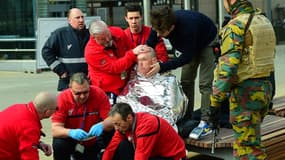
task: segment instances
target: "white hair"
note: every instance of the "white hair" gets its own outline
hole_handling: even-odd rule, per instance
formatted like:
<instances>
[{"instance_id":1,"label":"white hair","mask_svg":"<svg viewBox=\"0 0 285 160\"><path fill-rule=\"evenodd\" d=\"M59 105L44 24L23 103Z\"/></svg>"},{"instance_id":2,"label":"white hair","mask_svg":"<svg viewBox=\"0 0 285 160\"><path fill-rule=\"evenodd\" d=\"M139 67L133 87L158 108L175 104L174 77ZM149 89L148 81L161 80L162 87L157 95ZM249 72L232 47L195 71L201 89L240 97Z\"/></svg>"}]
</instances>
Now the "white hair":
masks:
<instances>
[{"instance_id":1,"label":"white hair","mask_svg":"<svg viewBox=\"0 0 285 160\"><path fill-rule=\"evenodd\" d=\"M106 23L104 21L100 20L96 20L91 22L90 21L89 27L89 31L91 35L102 33L108 31L108 27Z\"/></svg>"}]
</instances>

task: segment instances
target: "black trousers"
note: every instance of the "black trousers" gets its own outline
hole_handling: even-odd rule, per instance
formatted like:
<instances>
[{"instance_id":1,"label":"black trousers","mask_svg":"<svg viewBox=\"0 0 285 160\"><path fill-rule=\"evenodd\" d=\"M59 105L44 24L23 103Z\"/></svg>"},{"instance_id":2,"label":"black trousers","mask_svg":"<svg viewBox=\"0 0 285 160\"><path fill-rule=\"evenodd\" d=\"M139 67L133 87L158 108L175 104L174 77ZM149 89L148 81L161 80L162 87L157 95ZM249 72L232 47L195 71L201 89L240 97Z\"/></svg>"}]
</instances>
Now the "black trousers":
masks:
<instances>
[{"instance_id":1,"label":"black trousers","mask_svg":"<svg viewBox=\"0 0 285 160\"><path fill-rule=\"evenodd\" d=\"M76 151L76 146L78 143L78 141L74 140L71 138L53 138L53 142L52 145L54 153L53 156L54 156L54 160L68 160L72 159L69 157L73 156L76 160L97 160L101 159L101 155L100 151L105 148L109 143L114 132L114 131L106 133L104 132L102 136L96 137L96 142L92 145L84 148L84 152L82 153Z\"/></svg>"},{"instance_id":2,"label":"black trousers","mask_svg":"<svg viewBox=\"0 0 285 160\"><path fill-rule=\"evenodd\" d=\"M134 160L134 147L133 149L132 143L127 140L125 140L121 142L118 147L115 153L115 155L113 159L114 160ZM171 158L159 157L152 157L154 158L149 158L149 160L172 160Z\"/></svg>"}]
</instances>

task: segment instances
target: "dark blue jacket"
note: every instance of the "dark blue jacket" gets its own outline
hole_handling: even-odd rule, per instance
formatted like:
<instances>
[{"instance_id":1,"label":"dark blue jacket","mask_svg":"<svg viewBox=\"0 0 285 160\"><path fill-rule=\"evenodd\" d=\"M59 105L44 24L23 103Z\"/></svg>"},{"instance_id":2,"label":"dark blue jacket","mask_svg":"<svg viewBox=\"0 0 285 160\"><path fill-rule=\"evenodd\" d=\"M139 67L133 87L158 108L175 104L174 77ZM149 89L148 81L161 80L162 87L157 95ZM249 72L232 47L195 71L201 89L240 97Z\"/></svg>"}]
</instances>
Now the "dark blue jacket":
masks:
<instances>
[{"instance_id":1,"label":"dark blue jacket","mask_svg":"<svg viewBox=\"0 0 285 160\"><path fill-rule=\"evenodd\" d=\"M64 27L57 29L53 32L52 32L50 36L44 45L42 49L42 56L45 61L50 68L59 76L66 72L69 74L68 78L59 79L58 87L58 91L68 88L69 81L69 77L73 74L79 72L84 72L87 76L87 65L84 56L84 49L89 39L89 30L85 29L81 31L75 30L69 25L69 26Z\"/></svg>"},{"instance_id":2,"label":"dark blue jacket","mask_svg":"<svg viewBox=\"0 0 285 160\"><path fill-rule=\"evenodd\" d=\"M200 53L200 51L206 47L216 38L217 32L217 27L210 18L199 12L192 11L188 10L179 10L175 11L176 19L175 27L171 33L166 37L170 42L173 48L183 53L178 57L164 63L160 63L161 68L160 72L164 72L170 70L175 69L184 65L190 62L195 55ZM147 44L151 46L154 41L150 39L155 39L152 34L149 38Z\"/></svg>"}]
</instances>

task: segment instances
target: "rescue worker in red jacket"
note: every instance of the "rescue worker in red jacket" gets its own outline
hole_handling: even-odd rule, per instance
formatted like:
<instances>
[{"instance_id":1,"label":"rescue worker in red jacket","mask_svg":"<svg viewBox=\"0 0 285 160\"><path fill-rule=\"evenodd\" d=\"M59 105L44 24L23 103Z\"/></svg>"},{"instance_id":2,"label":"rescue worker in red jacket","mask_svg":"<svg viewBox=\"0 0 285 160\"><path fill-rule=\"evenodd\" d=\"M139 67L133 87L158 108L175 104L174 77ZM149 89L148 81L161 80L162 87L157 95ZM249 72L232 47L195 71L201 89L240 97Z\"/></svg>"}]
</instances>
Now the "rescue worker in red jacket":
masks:
<instances>
[{"instance_id":1,"label":"rescue worker in red jacket","mask_svg":"<svg viewBox=\"0 0 285 160\"><path fill-rule=\"evenodd\" d=\"M142 22L143 18L142 14L142 10L140 6L138 5L127 5L125 8L125 19L129 26L129 27L124 30L124 31L131 41L133 46L134 47L135 47L141 44L146 44L146 42L151 32L155 32L155 31L151 29L151 27L143 25ZM165 62L169 59L166 47L162 38L159 38L159 40L155 46L154 50L155 50L158 60L158 61L163 62Z\"/></svg>"},{"instance_id":2,"label":"rescue worker in red jacket","mask_svg":"<svg viewBox=\"0 0 285 160\"><path fill-rule=\"evenodd\" d=\"M113 123L115 127L116 131L110 143L104 152L102 160L135 160L176 160L180 160L185 159L186 155L186 151L184 142L181 138L169 123L165 120L154 115L144 112L134 113L129 104L125 103L116 103L112 108L109 114Z\"/></svg>"},{"instance_id":3,"label":"rescue worker in red jacket","mask_svg":"<svg viewBox=\"0 0 285 160\"><path fill-rule=\"evenodd\" d=\"M42 126L40 120L51 117L50 116L54 113L57 108L57 99L55 95L47 92L40 92L34 99L33 101L26 104L15 104L7 108L0 112L0 160L39 160L38 149L42 150L46 156L50 156L52 153L51 146L40 141L40 137L43 133L41 131Z\"/></svg>"},{"instance_id":4,"label":"rescue worker in red jacket","mask_svg":"<svg viewBox=\"0 0 285 160\"><path fill-rule=\"evenodd\" d=\"M59 109L52 115L52 132L53 140L54 160L69 160L72 155L75 159L79 157L85 160L96 160L100 150L106 146L112 135L110 131L114 128L110 120L108 124L108 113L111 107L108 98L102 89L95 86L90 86L87 77L84 73L74 73L70 80L69 88L60 93L58 97L58 105Z\"/></svg>"},{"instance_id":5,"label":"rescue worker in red jacket","mask_svg":"<svg viewBox=\"0 0 285 160\"><path fill-rule=\"evenodd\" d=\"M136 61L136 56L143 48L143 44L133 49L131 43L129 39L121 28L112 26L108 27L104 21L98 20L90 23L89 27L90 37L85 49L85 58L88 65L88 71L91 84L99 87L103 89L107 94L111 98L112 98L119 94L122 90L126 83L129 72L132 67ZM115 99L112 100L115 101Z\"/></svg>"}]
</instances>

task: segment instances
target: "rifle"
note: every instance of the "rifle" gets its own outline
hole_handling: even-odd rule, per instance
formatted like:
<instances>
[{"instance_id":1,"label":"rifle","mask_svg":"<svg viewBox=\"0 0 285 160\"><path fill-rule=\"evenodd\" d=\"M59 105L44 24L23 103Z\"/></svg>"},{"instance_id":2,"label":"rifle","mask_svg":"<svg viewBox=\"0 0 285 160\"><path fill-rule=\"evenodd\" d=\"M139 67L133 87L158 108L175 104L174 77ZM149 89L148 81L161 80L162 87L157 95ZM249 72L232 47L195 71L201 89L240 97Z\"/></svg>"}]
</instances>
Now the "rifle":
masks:
<instances>
[{"instance_id":1,"label":"rifle","mask_svg":"<svg viewBox=\"0 0 285 160\"><path fill-rule=\"evenodd\" d=\"M212 132L213 137L212 138L211 150L211 154L214 154L216 145L218 132L218 128L214 128L216 129L213 129L213 134Z\"/></svg>"}]
</instances>

